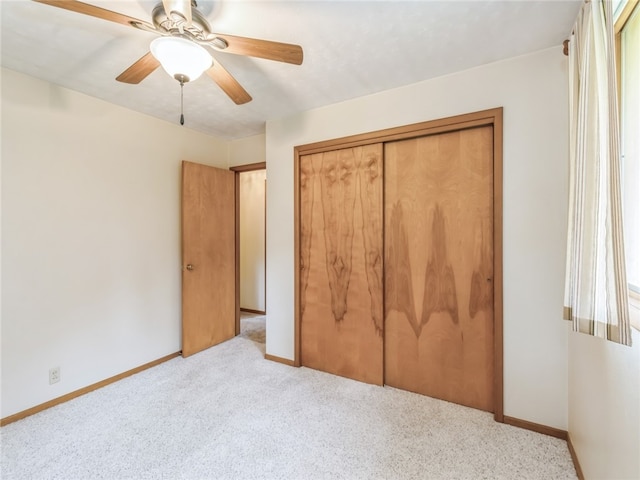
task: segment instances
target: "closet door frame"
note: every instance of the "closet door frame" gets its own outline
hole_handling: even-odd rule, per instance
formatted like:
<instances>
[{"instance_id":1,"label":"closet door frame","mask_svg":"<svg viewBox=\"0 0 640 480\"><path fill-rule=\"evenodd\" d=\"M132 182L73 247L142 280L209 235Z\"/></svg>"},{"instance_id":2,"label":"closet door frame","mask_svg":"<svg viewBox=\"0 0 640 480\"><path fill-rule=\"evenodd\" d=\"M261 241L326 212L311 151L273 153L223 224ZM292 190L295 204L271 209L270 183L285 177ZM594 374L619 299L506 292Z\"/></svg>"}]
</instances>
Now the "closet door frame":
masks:
<instances>
[{"instance_id":1,"label":"closet door frame","mask_svg":"<svg viewBox=\"0 0 640 480\"><path fill-rule=\"evenodd\" d=\"M382 143L462 130L475 127L486 126L493 126L493 264L494 276L493 281L494 337L494 419L499 422L504 422L503 404L503 229L502 221L503 209L503 107L492 109L361 134L308 144L294 147L294 254L295 258L294 277L294 337L295 341L294 354L294 365L300 366L300 337L301 333L300 324L301 319L300 310L300 162L301 156L376 143Z\"/></svg>"}]
</instances>

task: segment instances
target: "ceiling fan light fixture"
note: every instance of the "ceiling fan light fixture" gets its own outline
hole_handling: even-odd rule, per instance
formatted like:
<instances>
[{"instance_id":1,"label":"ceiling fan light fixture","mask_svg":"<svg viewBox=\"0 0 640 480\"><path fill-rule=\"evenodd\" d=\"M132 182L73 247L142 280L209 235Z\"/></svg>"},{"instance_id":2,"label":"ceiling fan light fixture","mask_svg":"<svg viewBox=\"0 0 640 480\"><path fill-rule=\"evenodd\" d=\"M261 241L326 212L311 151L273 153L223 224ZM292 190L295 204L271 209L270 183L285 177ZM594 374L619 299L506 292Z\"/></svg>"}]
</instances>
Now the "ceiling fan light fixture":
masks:
<instances>
[{"instance_id":1,"label":"ceiling fan light fixture","mask_svg":"<svg viewBox=\"0 0 640 480\"><path fill-rule=\"evenodd\" d=\"M151 42L150 49L152 54L160 63L166 72L172 77L177 79L182 82L195 80L206 70L212 66L212 59L208 52L201 46L189 40L178 37L159 37Z\"/></svg>"}]
</instances>

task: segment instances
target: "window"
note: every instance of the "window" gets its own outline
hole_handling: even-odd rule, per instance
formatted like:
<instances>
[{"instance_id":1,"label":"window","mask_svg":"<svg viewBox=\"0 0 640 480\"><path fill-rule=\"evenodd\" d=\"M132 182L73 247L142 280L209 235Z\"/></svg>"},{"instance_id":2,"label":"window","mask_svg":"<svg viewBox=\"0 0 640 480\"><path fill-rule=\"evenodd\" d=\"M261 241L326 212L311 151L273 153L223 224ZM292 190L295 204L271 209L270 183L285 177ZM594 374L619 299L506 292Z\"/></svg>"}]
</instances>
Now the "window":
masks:
<instances>
[{"instance_id":1,"label":"window","mask_svg":"<svg viewBox=\"0 0 640 480\"><path fill-rule=\"evenodd\" d=\"M635 328L640 329L640 9L638 0L621 1L617 8L616 35L616 45L618 60L618 73L620 97L620 121L622 164L622 176L624 236L631 315L631 323Z\"/></svg>"}]
</instances>

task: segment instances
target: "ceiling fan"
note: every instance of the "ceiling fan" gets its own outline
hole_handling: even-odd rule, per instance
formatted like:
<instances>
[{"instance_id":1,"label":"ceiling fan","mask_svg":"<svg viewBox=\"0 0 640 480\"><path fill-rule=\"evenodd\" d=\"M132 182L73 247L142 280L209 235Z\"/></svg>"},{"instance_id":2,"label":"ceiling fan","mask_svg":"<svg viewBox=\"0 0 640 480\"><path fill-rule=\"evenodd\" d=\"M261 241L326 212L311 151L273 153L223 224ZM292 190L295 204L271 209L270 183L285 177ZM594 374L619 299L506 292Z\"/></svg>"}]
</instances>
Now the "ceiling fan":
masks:
<instances>
[{"instance_id":1,"label":"ceiling fan","mask_svg":"<svg viewBox=\"0 0 640 480\"><path fill-rule=\"evenodd\" d=\"M302 64L303 58L302 48L296 45L230 35L214 33L204 15L199 11L195 0L163 0L156 5L152 12L152 23L147 22L122 14L89 4L74 0L32 0L38 2L133 27L160 36L151 42L150 51L135 62L117 77L117 81L132 84L138 84L161 65L173 77L182 84L197 79L204 71L238 105L250 102L252 98L230 73L218 61L213 59L207 50L250 56L298 65Z\"/></svg>"}]
</instances>

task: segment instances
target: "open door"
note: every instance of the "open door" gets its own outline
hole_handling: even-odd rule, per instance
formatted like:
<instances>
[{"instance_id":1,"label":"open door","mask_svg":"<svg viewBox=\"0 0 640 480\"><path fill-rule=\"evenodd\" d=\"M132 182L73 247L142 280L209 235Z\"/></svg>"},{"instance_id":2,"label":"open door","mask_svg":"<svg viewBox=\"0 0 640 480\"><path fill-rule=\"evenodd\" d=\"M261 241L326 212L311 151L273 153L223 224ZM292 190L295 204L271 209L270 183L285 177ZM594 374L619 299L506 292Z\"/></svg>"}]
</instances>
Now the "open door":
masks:
<instances>
[{"instance_id":1,"label":"open door","mask_svg":"<svg viewBox=\"0 0 640 480\"><path fill-rule=\"evenodd\" d=\"M182 356L186 357L229 339L235 336L236 296L235 233L235 184L233 172L212 167L184 161L182 168Z\"/></svg>"}]
</instances>

